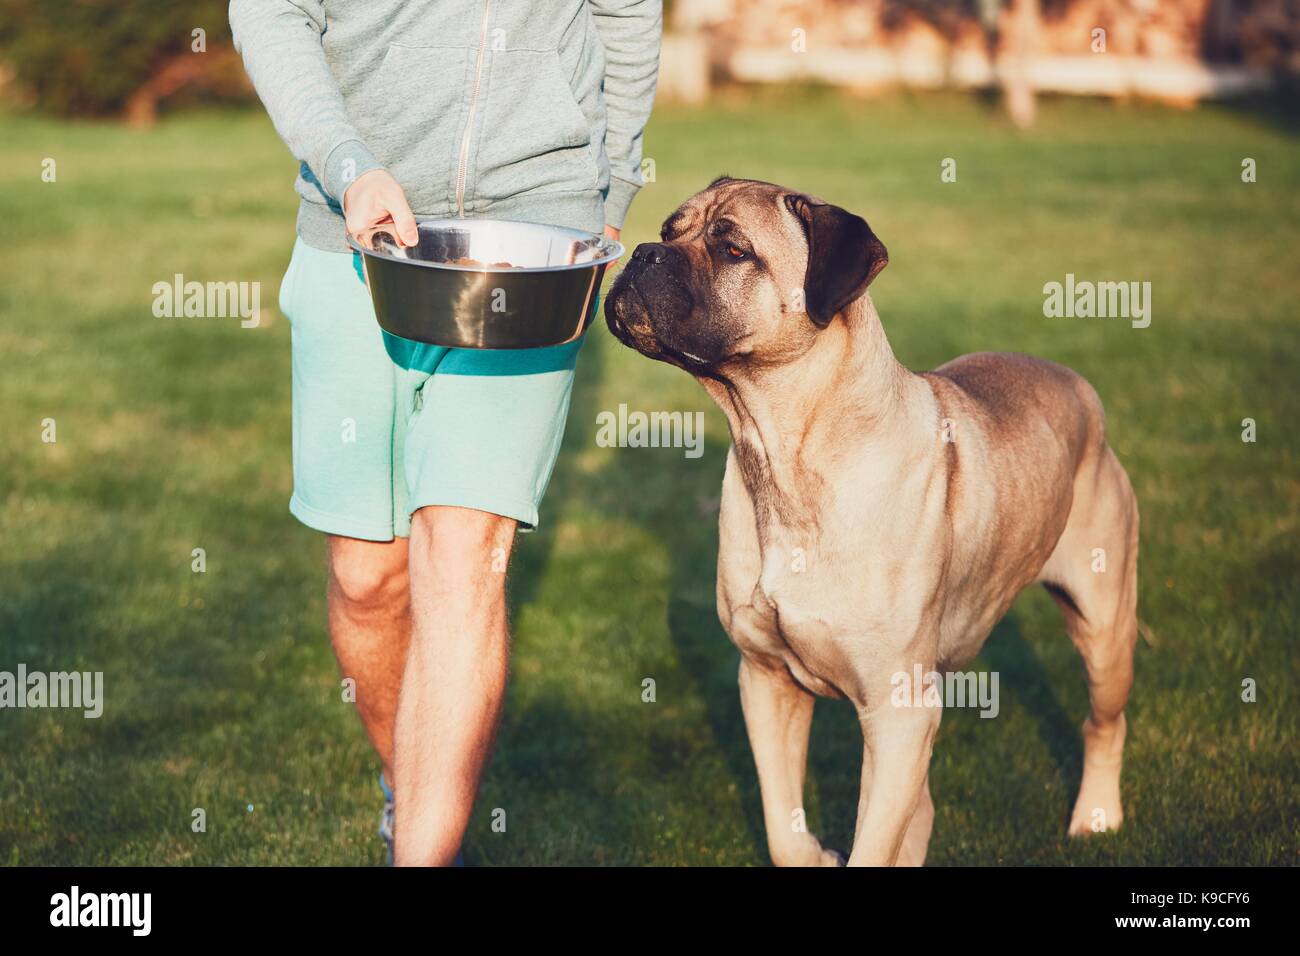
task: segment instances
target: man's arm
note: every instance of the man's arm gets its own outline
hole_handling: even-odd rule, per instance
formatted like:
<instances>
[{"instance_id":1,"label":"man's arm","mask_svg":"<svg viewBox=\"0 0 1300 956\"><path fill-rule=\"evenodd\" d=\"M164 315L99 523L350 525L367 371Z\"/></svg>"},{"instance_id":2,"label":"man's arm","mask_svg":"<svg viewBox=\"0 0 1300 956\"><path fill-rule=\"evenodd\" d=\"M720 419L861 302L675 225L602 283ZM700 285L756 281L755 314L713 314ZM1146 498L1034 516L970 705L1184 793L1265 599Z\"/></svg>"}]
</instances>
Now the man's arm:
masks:
<instances>
[{"instance_id":1,"label":"man's arm","mask_svg":"<svg viewBox=\"0 0 1300 956\"><path fill-rule=\"evenodd\" d=\"M230 0L229 17L236 50L242 55L246 70L277 131L297 159L306 163L330 197L339 202L351 181L379 165L350 120L336 82L326 62L320 37L325 27L325 13L320 0Z\"/></svg>"},{"instance_id":2,"label":"man's arm","mask_svg":"<svg viewBox=\"0 0 1300 956\"><path fill-rule=\"evenodd\" d=\"M595 24L605 50L606 64L604 92L607 116L606 150L610 164L611 178L605 205L605 221L609 225L620 229L632 200L643 183L641 172L643 131L651 111L656 83L662 27L662 0L590 0Z\"/></svg>"},{"instance_id":3,"label":"man's arm","mask_svg":"<svg viewBox=\"0 0 1300 956\"><path fill-rule=\"evenodd\" d=\"M416 239L415 224L402 190L372 154L353 125L324 54L320 36L325 28L325 14L321 0L230 0L229 17L236 50L241 54L248 74L278 133L296 158L306 163L327 194L345 208L347 230L356 236L368 226L391 218L396 224L399 243L412 244ZM358 179L357 189L348 189Z\"/></svg>"}]
</instances>

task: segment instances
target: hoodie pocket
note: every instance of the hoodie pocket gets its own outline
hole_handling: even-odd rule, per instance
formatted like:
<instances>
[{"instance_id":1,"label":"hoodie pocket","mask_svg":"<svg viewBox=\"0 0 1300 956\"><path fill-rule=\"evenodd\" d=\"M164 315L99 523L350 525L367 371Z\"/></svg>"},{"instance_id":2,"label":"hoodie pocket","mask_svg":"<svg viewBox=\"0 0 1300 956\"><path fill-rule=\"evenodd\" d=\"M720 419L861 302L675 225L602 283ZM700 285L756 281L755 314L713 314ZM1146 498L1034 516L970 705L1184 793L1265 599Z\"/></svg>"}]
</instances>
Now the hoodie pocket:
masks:
<instances>
[{"instance_id":1,"label":"hoodie pocket","mask_svg":"<svg viewBox=\"0 0 1300 956\"><path fill-rule=\"evenodd\" d=\"M369 148L403 187L414 213L445 212L453 203L458 135L467 114L473 50L452 46L407 46L393 43L373 77L367 81L368 109L353 118Z\"/></svg>"},{"instance_id":2,"label":"hoodie pocket","mask_svg":"<svg viewBox=\"0 0 1300 956\"><path fill-rule=\"evenodd\" d=\"M479 126L468 193L493 202L525 193L594 190L598 181L598 167L592 148L592 124L579 105L555 51L503 50L493 52L483 94L483 118Z\"/></svg>"}]
</instances>

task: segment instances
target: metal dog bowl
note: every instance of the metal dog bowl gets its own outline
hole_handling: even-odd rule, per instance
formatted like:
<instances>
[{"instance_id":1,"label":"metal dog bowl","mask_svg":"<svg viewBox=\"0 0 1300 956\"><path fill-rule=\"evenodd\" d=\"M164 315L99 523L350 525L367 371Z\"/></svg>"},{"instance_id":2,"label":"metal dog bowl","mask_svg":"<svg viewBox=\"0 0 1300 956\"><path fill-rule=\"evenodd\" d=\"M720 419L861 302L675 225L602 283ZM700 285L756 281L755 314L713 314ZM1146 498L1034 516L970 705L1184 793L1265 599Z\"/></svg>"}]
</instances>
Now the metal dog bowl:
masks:
<instances>
[{"instance_id":1,"label":"metal dog bowl","mask_svg":"<svg viewBox=\"0 0 1300 956\"><path fill-rule=\"evenodd\" d=\"M362 244L349 236L348 243L362 255L367 281L380 327L393 335L420 342L459 348L512 349L559 345L580 338L596 311L599 288L607 265L623 256L624 246L608 237L560 227L504 220L470 219L436 219L418 216L419 245L403 248L396 243L389 225L374 228Z\"/></svg>"}]
</instances>

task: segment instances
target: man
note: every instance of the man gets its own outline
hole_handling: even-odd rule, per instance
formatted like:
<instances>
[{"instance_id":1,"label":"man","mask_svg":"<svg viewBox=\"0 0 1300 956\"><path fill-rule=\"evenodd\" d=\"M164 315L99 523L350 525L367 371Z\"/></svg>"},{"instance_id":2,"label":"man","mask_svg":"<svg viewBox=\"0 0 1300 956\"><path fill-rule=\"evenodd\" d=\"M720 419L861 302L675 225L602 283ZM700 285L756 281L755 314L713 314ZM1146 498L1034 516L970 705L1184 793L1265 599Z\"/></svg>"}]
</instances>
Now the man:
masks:
<instances>
[{"instance_id":1,"label":"man","mask_svg":"<svg viewBox=\"0 0 1300 956\"><path fill-rule=\"evenodd\" d=\"M504 570L516 528L532 529L561 441L580 344L517 352L451 350L383 336L346 237L389 220L403 245L416 242L414 214L538 221L617 236L640 180L641 144L654 93L661 25L661 0L231 0L230 17L235 44L278 132L300 162L298 238L279 298L292 327L294 516L328 535L330 636L344 675L356 680L358 712L383 764L387 840L395 812L397 865L449 865L456 859L499 717L509 659Z\"/></svg>"}]
</instances>

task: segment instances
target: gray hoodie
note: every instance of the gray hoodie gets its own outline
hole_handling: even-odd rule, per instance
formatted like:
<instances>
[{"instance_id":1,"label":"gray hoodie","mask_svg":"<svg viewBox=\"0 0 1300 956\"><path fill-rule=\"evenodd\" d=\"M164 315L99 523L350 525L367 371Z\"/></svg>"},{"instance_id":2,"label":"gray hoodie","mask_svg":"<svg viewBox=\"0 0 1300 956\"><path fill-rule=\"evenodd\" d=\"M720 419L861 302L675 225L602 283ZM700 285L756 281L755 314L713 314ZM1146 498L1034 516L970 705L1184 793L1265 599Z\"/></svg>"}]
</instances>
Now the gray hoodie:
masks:
<instances>
[{"instance_id":1,"label":"gray hoodie","mask_svg":"<svg viewBox=\"0 0 1300 956\"><path fill-rule=\"evenodd\" d=\"M350 181L373 168L387 168L403 188L416 215L510 218L589 228L605 223L619 227L641 183L642 134L653 101L662 21L661 0L231 0L229 14L235 45L277 130L301 165L295 187L301 198L297 232L308 244L326 250L347 251L340 200Z\"/></svg>"}]
</instances>

